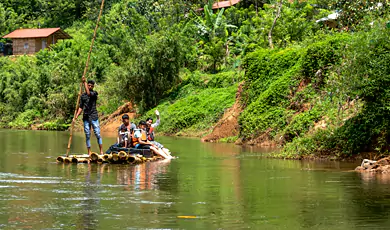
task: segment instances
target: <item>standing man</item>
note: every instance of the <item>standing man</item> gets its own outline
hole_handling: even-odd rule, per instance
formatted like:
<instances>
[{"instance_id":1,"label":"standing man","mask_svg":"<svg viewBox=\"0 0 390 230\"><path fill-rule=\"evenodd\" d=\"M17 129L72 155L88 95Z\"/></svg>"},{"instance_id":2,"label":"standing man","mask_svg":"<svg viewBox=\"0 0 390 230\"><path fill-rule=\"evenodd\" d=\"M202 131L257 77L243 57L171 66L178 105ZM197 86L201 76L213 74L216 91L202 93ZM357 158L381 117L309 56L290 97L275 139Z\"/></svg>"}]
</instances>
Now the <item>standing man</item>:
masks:
<instances>
[{"instance_id":1,"label":"standing man","mask_svg":"<svg viewBox=\"0 0 390 230\"><path fill-rule=\"evenodd\" d=\"M100 128L98 118L98 113L96 108L96 104L98 96L97 92L93 90L95 83L93 80L86 81L85 77L83 77L82 80L85 90L85 92L81 96L80 105L74 120L75 121L83 110L83 118L84 130L86 138L86 145L88 150L88 154L91 155L91 145L90 141L91 131L91 125L98 142L100 150L100 154L103 154L102 145L102 139L100 133Z\"/></svg>"}]
</instances>

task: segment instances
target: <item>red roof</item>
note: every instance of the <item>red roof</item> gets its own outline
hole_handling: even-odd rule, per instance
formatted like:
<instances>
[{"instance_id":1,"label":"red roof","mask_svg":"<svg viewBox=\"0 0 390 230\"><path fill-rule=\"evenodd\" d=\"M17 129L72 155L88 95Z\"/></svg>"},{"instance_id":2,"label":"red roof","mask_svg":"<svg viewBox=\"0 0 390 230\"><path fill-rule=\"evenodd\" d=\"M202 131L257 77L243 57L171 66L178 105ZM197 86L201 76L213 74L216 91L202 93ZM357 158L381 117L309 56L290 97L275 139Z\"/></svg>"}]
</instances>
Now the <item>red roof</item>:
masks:
<instances>
[{"instance_id":1,"label":"red roof","mask_svg":"<svg viewBox=\"0 0 390 230\"><path fill-rule=\"evenodd\" d=\"M3 38L36 38L47 37L57 32L58 38L71 38L70 36L59 28L45 28L43 29L19 29L12 32L4 36Z\"/></svg>"},{"instance_id":2,"label":"red roof","mask_svg":"<svg viewBox=\"0 0 390 230\"><path fill-rule=\"evenodd\" d=\"M235 5L241 1L242 0L228 0L230 1L225 1L217 2L213 4L212 9L217 9L229 7Z\"/></svg>"}]
</instances>

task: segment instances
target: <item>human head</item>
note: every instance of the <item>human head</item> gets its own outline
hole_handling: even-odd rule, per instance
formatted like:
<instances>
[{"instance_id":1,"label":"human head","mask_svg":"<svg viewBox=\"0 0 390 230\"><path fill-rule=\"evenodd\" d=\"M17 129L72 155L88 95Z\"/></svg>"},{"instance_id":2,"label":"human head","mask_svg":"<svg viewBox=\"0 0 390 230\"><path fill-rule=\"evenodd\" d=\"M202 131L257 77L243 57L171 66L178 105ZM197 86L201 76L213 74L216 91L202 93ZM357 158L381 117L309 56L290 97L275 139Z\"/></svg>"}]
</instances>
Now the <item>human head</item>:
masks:
<instances>
[{"instance_id":1,"label":"human head","mask_svg":"<svg viewBox=\"0 0 390 230\"><path fill-rule=\"evenodd\" d=\"M153 124L153 119L150 117L146 119L146 122L147 126L151 126L152 122Z\"/></svg>"},{"instance_id":2,"label":"human head","mask_svg":"<svg viewBox=\"0 0 390 230\"><path fill-rule=\"evenodd\" d=\"M129 123L129 118L128 114L124 114L122 117L122 122L126 125L130 124Z\"/></svg>"},{"instance_id":3,"label":"human head","mask_svg":"<svg viewBox=\"0 0 390 230\"><path fill-rule=\"evenodd\" d=\"M92 80L88 80L87 85L88 85L88 89L90 90L93 90L95 83L96 82Z\"/></svg>"},{"instance_id":4,"label":"human head","mask_svg":"<svg viewBox=\"0 0 390 230\"><path fill-rule=\"evenodd\" d=\"M145 121L141 120L139 123L139 128L144 129L146 128L147 124Z\"/></svg>"},{"instance_id":5,"label":"human head","mask_svg":"<svg viewBox=\"0 0 390 230\"><path fill-rule=\"evenodd\" d=\"M125 125L121 125L120 129L121 127L121 131L127 131L127 127Z\"/></svg>"}]
</instances>

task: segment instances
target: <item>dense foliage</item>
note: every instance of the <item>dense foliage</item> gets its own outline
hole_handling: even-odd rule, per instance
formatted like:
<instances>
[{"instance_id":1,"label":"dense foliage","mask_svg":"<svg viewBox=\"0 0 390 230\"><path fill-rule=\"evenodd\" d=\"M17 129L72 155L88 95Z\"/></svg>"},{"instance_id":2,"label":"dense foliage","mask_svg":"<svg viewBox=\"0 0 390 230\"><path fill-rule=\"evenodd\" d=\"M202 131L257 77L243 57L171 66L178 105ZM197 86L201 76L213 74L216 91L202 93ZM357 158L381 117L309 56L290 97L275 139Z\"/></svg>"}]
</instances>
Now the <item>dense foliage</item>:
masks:
<instances>
[{"instance_id":1,"label":"dense foliage","mask_svg":"<svg viewBox=\"0 0 390 230\"><path fill-rule=\"evenodd\" d=\"M232 106L234 102L238 84L243 78L242 73L230 71L213 75L196 72L182 74L183 81L171 91L168 97L159 104L156 109L160 110L162 122L158 129L159 132L166 134L173 134L189 136L202 136L222 116L226 109ZM154 109L147 112L141 119L146 119L148 116L154 118Z\"/></svg>"},{"instance_id":2,"label":"dense foliage","mask_svg":"<svg viewBox=\"0 0 390 230\"><path fill-rule=\"evenodd\" d=\"M125 0L107 1L91 59L87 78L96 80L99 93L98 111L103 115L109 114L126 101L133 101L143 118L151 115L156 107L160 110L164 121L158 130L166 134L201 134L206 132L234 102L238 82L245 81L242 96L243 111L239 118L240 132L239 138L244 142L266 135L276 143L285 146L283 154L290 155L318 153L345 156L364 151L387 152L389 139L388 98L389 50L388 39L390 27L388 1L348 1L334 0L282 1L281 16L275 21L278 1L241 1L238 5L213 11L211 1ZM28 128L36 124L43 124L44 129L66 129L72 118L80 79L85 63L95 22L101 1L93 0L73 0L45 1L5 0L0 3L0 35L21 27L60 27L69 33L74 39L61 41L47 50L41 51L34 56L0 57L0 125L15 128ZM333 12L338 12L336 28L328 28L324 22L315 22ZM269 46L269 32L272 27L273 50Z\"/></svg>"}]
</instances>

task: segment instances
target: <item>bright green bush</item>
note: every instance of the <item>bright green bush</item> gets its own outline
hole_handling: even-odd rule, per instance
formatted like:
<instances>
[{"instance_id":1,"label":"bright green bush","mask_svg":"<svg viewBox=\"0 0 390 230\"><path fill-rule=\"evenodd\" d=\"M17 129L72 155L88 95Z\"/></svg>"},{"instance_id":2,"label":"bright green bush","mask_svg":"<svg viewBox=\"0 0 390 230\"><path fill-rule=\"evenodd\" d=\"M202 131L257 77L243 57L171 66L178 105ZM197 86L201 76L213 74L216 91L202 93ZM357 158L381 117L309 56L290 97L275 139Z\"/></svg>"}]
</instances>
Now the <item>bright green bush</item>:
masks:
<instances>
[{"instance_id":1,"label":"bright green bush","mask_svg":"<svg viewBox=\"0 0 390 230\"><path fill-rule=\"evenodd\" d=\"M389 106L390 91L387 86L390 82L389 74L390 52L390 46L388 42L388 38L390 34L390 30L382 25L379 24L369 31L357 33L353 37L349 38L348 46L345 46L342 53L343 60L332 63L331 68L334 73L331 73L326 80L327 84L325 89L329 92L333 94L333 101L328 103L328 107L319 108L321 115L330 118L327 130L317 130L313 133L308 133L302 137L296 138L289 144L287 144L283 151L285 155L304 154L323 154L332 155L338 157L347 157L365 151L380 153L388 153L388 149L390 137ZM348 116L344 119L336 118L335 112L339 115L341 106L337 103L344 105L347 97L356 100L357 96L364 106L362 108L355 108L362 105L354 105L356 112L353 116ZM339 56L340 51L335 51L335 55ZM334 59L330 54L329 58Z\"/></svg>"},{"instance_id":2,"label":"bright green bush","mask_svg":"<svg viewBox=\"0 0 390 230\"><path fill-rule=\"evenodd\" d=\"M235 95L237 88L237 84L228 88L218 89L204 89L189 95L174 102L173 103L167 102L161 104L157 107L146 113L145 118L149 116L154 117L153 113L155 109L159 109L161 116L161 124L158 128L158 131L167 134L173 134L184 131L187 129L191 129L201 131L209 128L220 119L226 109L232 106L235 100Z\"/></svg>"},{"instance_id":3,"label":"bright green bush","mask_svg":"<svg viewBox=\"0 0 390 230\"><path fill-rule=\"evenodd\" d=\"M40 111L29 109L31 110L27 110L17 116L16 119L9 123L8 126L12 128L24 129L28 129L33 124L35 119L39 118L42 115L38 112Z\"/></svg>"},{"instance_id":4,"label":"bright green bush","mask_svg":"<svg viewBox=\"0 0 390 230\"><path fill-rule=\"evenodd\" d=\"M233 105L238 84L236 83L241 80L241 73L237 72L228 72L216 74L203 74L199 72L185 74L181 84L167 96L167 100L155 108L148 111L142 118L155 117L154 113L155 109L159 109L161 116L161 124L156 131L168 134L173 134L190 132L195 134L203 132L211 127L221 118L225 110Z\"/></svg>"},{"instance_id":5,"label":"bright green bush","mask_svg":"<svg viewBox=\"0 0 390 230\"><path fill-rule=\"evenodd\" d=\"M328 36L316 43L309 43L304 47L294 46L292 48L269 50L261 49L252 53L248 54L245 63L247 70L245 78L245 90L243 103L247 105L239 118L240 128L240 136L246 138L254 138L262 134L267 130L271 129L270 133L271 137L280 136L284 137L284 141L291 141L306 134L310 129L327 111L328 107L320 106L314 106L316 97L322 97L321 92L326 89L325 84L330 67L341 63L342 52L341 52L351 37L340 33L340 35ZM312 105L313 109L306 108L306 110L302 109L305 103ZM317 74L318 70L321 70L321 74Z\"/></svg>"}]
</instances>

